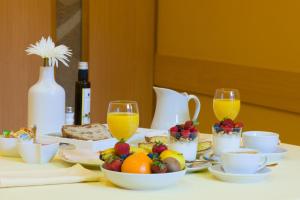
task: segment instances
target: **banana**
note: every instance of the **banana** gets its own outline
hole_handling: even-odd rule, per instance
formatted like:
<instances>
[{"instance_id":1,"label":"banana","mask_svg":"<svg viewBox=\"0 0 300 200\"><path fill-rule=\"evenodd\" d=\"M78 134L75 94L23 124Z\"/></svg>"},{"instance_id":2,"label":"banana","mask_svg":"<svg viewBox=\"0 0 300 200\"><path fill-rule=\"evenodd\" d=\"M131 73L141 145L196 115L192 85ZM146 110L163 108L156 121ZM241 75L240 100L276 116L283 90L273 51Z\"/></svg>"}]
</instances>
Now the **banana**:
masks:
<instances>
[{"instance_id":1,"label":"banana","mask_svg":"<svg viewBox=\"0 0 300 200\"><path fill-rule=\"evenodd\" d=\"M105 161L110 157L115 154L115 152L114 148L110 148L103 151L100 151L100 159L103 161Z\"/></svg>"},{"instance_id":2,"label":"banana","mask_svg":"<svg viewBox=\"0 0 300 200\"><path fill-rule=\"evenodd\" d=\"M99 158L103 161L105 161L110 157L114 155L115 155L115 151L114 148L110 148L102 151L100 151L100 155ZM145 149L134 146L130 146L130 153L133 153L142 152L146 154L150 153L146 150Z\"/></svg>"},{"instance_id":3,"label":"banana","mask_svg":"<svg viewBox=\"0 0 300 200\"><path fill-rule=\"evenodd\" d=\"M150 152L145 149L134 146L130 146L130 152L133 153L142 152L147 154Z\"/></svg>"}]
</instances>

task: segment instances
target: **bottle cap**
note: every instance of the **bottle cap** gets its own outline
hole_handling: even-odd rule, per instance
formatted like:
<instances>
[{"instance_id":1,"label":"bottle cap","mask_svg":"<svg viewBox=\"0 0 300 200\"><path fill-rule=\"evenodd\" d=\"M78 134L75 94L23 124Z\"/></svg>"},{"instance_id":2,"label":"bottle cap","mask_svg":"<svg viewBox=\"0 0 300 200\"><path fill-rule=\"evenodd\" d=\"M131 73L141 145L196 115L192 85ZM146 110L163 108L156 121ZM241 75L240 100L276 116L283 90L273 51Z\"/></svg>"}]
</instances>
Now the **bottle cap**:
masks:
<instances>
[{"instance_id":1,"label":"bottle cap","mask_svg":"<svg viewBox=\"0 0 300 200\"><path fill-rule=\"evenodd\" d=\"M66 113L72 113L73 112L73 108L71 107L66 107Z\"/></svg>"},{"instance_id":2,"label":"bottle cap","mask_svg":"<svg viewBox=\"0 0 300 200\"><path fill-rule=\"evenodd\" d=\"M79 62L78 65L78 69L83 70L88 70L88 62Z\"/></svg>"}]
</instances>

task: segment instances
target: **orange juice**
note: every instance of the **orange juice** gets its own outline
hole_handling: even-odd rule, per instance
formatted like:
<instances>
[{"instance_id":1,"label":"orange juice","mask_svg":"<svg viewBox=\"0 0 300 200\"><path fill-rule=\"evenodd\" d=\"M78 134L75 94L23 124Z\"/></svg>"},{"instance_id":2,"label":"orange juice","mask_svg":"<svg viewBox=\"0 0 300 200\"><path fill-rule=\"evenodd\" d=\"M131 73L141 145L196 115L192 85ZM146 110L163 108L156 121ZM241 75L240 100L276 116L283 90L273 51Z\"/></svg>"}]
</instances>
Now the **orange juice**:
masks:
<instances>
[{"instance_id":1,"label":"orange juice","mask_svg":"<svg viewBox=\"0 0 300 200\"><path fill-rule=\"evenodd\" d=\"M213 106L214 112L218 120L222 120L225 118L229 118L233 120L236 118L239 112L240 108L240 100L238 99L214 99L213 102Z\"/></svg>"},{"instance_id":2,"label":"orange juice","mask_svg":"<svg viewBox=\"0 0 300 200\"><path fill-rule=\"evenodd\" d=\"M117 138L118 139L122 139L122 138L126 140L132 136L136 131L139 125L139 115L138 113L120 112L112 112L107 114L107 121L109 129L113 136Z\"/></svg>"}]
</instances>

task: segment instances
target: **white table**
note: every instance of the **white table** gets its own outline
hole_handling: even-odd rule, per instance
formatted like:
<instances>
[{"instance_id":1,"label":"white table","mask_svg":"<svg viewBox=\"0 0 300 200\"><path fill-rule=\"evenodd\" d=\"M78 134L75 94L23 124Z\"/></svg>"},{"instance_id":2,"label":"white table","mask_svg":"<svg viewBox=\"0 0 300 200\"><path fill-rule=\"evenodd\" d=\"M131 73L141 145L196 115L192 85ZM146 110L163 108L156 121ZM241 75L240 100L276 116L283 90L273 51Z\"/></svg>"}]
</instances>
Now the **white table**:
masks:
<instances>
[{"instance_id":1,"label":"white table","mask_svg":"<svg viewBox=\"0 0 300 200\"><path fill-rule=\"evenodd\" d=\"M292 145L282 144L282 147L288 149L287 156L278 166L272 167L272 174L266 181L257 183L245 184L239 184L223 182L216 179L207 171L194 174L187 174L177 185L159 190L141 191L135 191L118 188L113 185L102 178L100 182L42 186L28 187L10 188L0 189L0 200L58 200L62 199L67 200L91 200L95 199L104 200L114 199L125 200L132 200L136 199L147 200L159 199L163 200L170 199L174 200L199 199L203 200L226 199L234 200L235 199L250 200L267 199L278 200L293 200L300 199L300 147ZM27 169L35 169L40 168L47 169L52 168L69 167L70 165L57 159L51 163L44 165L32 165L26 164L19 159L0 157L0 170Z\"/></svg>"}]
</instances>

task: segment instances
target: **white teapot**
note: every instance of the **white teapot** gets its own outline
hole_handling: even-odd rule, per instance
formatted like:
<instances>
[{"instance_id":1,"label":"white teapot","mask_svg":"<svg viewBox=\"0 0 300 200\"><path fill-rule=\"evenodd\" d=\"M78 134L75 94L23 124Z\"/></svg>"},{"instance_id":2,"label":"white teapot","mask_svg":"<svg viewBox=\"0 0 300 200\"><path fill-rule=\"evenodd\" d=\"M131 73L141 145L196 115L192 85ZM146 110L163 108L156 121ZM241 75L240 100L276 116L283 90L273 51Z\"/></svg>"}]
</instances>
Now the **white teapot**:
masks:
<instances>
[{"instance_id":1,"label":"white teapot","mask_svg":"<svg viewBox=\"0 0 300 200\"><path fill-rule=\"evenodd\" d=\"M194 95L189 95L186 93L180 93L170 89L165 88L153 87L156 93L157 100L156 103L156 107L154 116L151 127L152 129L156 129L167 130L171 127L177 124L181 124L186 121L190 120L189 108L188 104L189 100L194 100L196 104L194 115L191 121L196 121L200 112L201 105L199 99Z\"/></svg>"}]
</instances>

